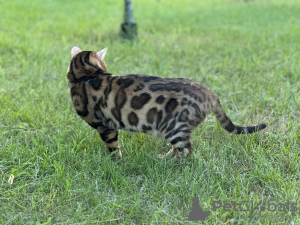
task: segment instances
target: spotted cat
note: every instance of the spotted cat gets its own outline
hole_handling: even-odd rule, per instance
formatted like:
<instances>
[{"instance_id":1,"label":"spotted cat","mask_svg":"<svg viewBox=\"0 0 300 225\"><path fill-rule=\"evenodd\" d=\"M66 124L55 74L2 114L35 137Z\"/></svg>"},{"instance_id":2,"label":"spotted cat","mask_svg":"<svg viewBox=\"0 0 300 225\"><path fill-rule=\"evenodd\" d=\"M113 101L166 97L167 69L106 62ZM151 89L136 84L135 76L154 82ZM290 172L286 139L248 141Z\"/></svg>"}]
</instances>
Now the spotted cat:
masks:
<instances>
[{"instance_id":1,"label":"spotted cat","mask_svg":"<svg viewBox=\"0 0 300 225\"><path fill-rule=\"evenodd\" d=\"M211 109L224 129L231 133L238 134L252 133L266 128L266 124L262 123L256 126L237 126L233 124L229 117L225 114L218 98L214 92L202 85L191 80L180 78L163 78L152 76L134 74L123 76L115 76L107 72L106 65L104 59L107 49L106 48L98 52L86 51L82 51L79 47L74 46L71 51L71 61L67 72L68 84L72 101L77 114L92 127L96 129L110 152L114 152L114 157L121 158L122 156L118 143L118 132L120 129L134 132L142 132L153 135L162 136L174 146L165 156L175 156L175 159L184 158L188 156L193 150L190 141L190 137L193 130L203 121Z\"/></svg>"}]
</instances>

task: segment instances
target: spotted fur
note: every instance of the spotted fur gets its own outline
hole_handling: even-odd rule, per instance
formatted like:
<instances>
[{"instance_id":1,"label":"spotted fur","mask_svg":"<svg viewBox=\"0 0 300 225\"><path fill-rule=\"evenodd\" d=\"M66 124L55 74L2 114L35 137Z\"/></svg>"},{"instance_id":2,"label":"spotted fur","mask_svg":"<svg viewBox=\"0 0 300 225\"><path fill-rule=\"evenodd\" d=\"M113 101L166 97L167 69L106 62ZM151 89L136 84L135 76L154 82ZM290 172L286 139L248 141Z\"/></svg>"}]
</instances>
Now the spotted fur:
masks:
<instances>
[{"instance_id":1,"label":"spotted fur","mask_svg":"<svg viewBox=\"0 0 300 225\"><path fill-rule=\"evenodd\" d=\"M114 157L121 157L121 152L118 143L118 133L119 129L136 132L142 132L154 135L162 136L174 146L165 156L187 157L191 153L193 149L190 142L190 135L197 125L203 121L211 109L224 129L231 133L238 134L252 133L267 128L265 123L254 126L236 126L224 112L219 100L214 92L202 85L191 80L180 78L164 78L135 74L124 76L115 76L107 72L106 63L105 65L104 58L107 48L98 52L82 51L79 47L74 46L71 51L71 61L67 72L68 84L73 104L77 114L91 126L96 129L109 150L114 153Z\"/></svg>"}]
</instances>

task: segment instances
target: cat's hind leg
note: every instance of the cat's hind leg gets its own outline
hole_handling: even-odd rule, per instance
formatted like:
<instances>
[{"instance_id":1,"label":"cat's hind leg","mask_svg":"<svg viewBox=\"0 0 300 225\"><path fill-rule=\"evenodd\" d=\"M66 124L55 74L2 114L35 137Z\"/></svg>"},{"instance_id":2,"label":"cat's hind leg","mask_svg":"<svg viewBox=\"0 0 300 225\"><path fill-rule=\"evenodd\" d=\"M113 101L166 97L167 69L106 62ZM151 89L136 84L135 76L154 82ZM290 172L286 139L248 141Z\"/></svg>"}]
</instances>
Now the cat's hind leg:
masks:
<instances>
[{"instance_id":1,"label":"cat's hind leg","mask_svg":"<svg viewBox=\"0 0 300 225\"><path fill-rule=\"evenodd\" d=\"M166 139L172 144L173 148L172 147L172 152L169 151L166 155L171 155L175 156L172 160L176 161L177 160L182 158L186 158L192 153L193 149L190 142L190 132L186 132L184 133L180 133L174 137L175 136Z\"/></svg>"},{"instance_id":2,"label":"cat's hind leg","mask_svg":"<svg viewBox=\"0 0 300 225\"><path fill-rule=\"evenodd\" d=\"M173 158L176 154L177 149L176 151L176 149L172 147L166 154L159 154L159 158L162 159L168 159Z\"/></svg>"},{"instance_id":3,"label":"cat's hind leg","mask_svg":"<svg viewBox=\"0 0 300 225\"><path fill-rule=\"evenodd\" d=\"M175 156L172 160L172 161L176 161L180 159L184 159L188 157L193 151L193 149L191 145L189 143L189 147L179 148L175 148L176 150Z\"/></svg>"}]
</instances>

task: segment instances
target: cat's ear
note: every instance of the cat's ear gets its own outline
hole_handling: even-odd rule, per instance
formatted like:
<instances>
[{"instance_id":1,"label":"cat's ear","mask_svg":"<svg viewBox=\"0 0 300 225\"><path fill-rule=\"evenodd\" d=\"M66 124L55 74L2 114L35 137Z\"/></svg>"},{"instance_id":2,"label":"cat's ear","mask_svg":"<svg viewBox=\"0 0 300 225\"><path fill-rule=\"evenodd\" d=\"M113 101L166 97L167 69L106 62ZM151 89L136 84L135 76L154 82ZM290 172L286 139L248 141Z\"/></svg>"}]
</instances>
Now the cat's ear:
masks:
<instances>
[{"instance_id":1,"label":"cat's ear","mask_svg":"<svg viewBox=\"0 0 300 225\"><path fill-rule=\"evenodd\" d=\"M83 51L78 47L79 46L74 45L71 50L71 58L72 58L78 54L79 53Z\"/></svg>"},{"instance_id":2,"label":"cat's ear","mask_svg":"<svg viewBox=\"0 0 300 225\"><path fill-rule=\"evenodd\" d=\"M106 54L107 50L107 48L105 48L100 51L95 54L97 54L97 58L102 61L104 58Z\"/></svg>"}]
</instances>

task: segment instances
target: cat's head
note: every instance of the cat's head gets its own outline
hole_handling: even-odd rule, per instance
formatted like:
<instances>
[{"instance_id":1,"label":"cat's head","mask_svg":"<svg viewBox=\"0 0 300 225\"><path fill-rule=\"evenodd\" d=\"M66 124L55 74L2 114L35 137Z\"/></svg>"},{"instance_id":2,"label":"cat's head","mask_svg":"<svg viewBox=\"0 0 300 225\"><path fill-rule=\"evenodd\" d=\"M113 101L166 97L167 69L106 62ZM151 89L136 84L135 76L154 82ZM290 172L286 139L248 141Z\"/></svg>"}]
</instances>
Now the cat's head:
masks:
<instances>
[{"instance_id":1,"label":"cat's head","mask_svg":"<svg viewBox=\"0 0 300 225\"><path fill-rule=\"evenodd\" d=\"M106 64L104 60L107 50L107 48L102 49L102 50L97 52L87 51L83 51L76 45L72 47L71 52L71 61L68 70L68 75L69 80L73 78L74 80L79 79L86 76L100 75L102 73L107 73L107 69Z\"/></svg>"}]
</instances>

